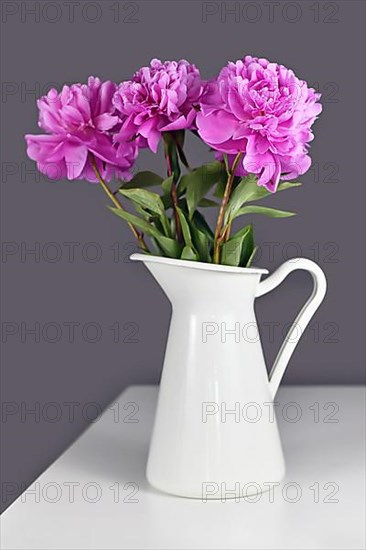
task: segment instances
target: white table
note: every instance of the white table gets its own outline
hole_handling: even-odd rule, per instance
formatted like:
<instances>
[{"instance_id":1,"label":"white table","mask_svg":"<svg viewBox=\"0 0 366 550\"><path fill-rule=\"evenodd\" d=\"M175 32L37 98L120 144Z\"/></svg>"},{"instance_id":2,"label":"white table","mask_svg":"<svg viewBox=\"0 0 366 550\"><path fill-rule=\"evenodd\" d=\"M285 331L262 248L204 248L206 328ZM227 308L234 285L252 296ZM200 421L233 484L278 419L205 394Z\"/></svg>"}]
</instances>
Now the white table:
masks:
<instances>
[{"instance_id":1,"label":"white table","mask_svg":"<svg viewBox=\"0 0 366 550\"><path fill-rule=\"evenodd\" d=\"M258 502L228 500L205 502L166 495L152 489L146 482L144 472L158 389L150 386L135 386L127 389L113 405L53 464L2 514L1 549L243 549L365 549L364 530L365 501L364 496L364 413L364 388L328 386L298 387L282 387L277 398L280 403L277 414L287 463L287 477L272 494L274 502L270 502L271 493L264 493ZM290 422L300 413L302 417L296 422Z\"/></svg>"}]
</instances>

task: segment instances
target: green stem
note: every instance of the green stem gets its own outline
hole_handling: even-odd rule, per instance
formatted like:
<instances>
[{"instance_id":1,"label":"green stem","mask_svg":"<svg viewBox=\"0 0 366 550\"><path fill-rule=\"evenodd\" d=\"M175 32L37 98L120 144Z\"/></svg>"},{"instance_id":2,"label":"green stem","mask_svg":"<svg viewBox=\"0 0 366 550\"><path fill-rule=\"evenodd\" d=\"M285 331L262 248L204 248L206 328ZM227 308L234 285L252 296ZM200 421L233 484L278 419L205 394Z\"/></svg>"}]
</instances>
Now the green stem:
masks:
<instances>
[{"instance_id":1,"label":"green stem","mask_svg":"<svg viewBox=\"0 0 366 550\"><path fill-rule=\"evenodd\" d=\"M171 158L169 152L169 147L168 143L164 139L164 154L167 166L167 176L170 177L173 175L173 179L170 192L171 197L176 229L176 235L178 242L182 242L183 238L181 226L178 211L178 200L176 184L172 166ZM175 145L176 143L174 139Z\"/></svg>"},{"instance_id":2,"label":"green stem","mask_svg":"<svg viewBox=\"0 0 366 550\"><path fill-rule=\"evenodd\" d=\"M215 231L214 244L214 251L213 262L217 264L220 263L220 250L221 244L225 236L227 227L223 228L224 222L224 218L228 202L230 198L231 192L236 170L240 161L242 154L240 151L236 156L233 163L231 170L229 173L223 197L220 208L217 222Z\"/></svg>"},{"instance_id":3,"label":"green stem","mask_svg":"<svg viewBox=\"0 0 366 550\"><path fill-rule=\"evenodd\" d=\"M94 157L92 155L91 159L91 163L95 174L101 186L107 195L116 207L121 210L125 210L121 204L118 200L116 196L111 192L106 183L102 177L97 167ZM129 222L127 222L132 232L137 240L139 245L142 250L148 252L149 250L144 240L143 234L138 231L134 226L134 225Z\"/></svg>"},{"instance_id":4,"label":"green stem","mask_svg":"<svg viewBox=\"0 0 366 550\"><path fill-rule=\"evenodd\" d=\"M173 131L173 137L178 153L180 159L183 165L190 171L192 171L192 170L189 164L186 156L183 149L179 143L177 138Z\"/></svg>"}]
</instances>

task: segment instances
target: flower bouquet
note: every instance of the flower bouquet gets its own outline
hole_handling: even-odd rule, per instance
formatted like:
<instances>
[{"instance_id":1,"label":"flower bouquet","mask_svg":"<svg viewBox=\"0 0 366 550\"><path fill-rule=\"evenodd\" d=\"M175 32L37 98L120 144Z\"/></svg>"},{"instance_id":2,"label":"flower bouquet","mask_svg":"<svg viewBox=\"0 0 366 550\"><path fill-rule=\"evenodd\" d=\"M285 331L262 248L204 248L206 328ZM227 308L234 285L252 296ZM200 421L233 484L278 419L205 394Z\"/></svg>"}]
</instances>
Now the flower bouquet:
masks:
<instances>
[{"instance_id":1,"label":"flower bouquet","mask_svg":"<svg viewBox=\"0 0 366 550\"><path fill-rule=\"evenodd\" d=\"M260 280L266 269L250 267L256 249L252 225L248 224L234 232L233 223L251 213L283 218L294 214L262 205L260 201L274 193L301 185L295 179L309 168L308 144L313 137L311 126L321 110L318 94L290 70L264 59L246 57L223 68L215 80L203 81L197 68L185 61L163 63L156 59L136 73L131 80L116 84L89 77L87 85L64 86L59 94L55 89L39 100L40 126L47 134L26 136L29 156L36 161L39 169L51 178L83 179L100 185L111 201L110 209L126 222L136 238L141 252L130 257L143 262L161 286L172 304L172 314L147 469L147 478L154 487L175 495L200 498L206 482L216 480L217 490L204 493L206 498L224 498L227 487L236 487L238 479L255 494L267 489L269 480L278 484L284 474L284 462L276 421L262 418L260 422L221 422L218 416L219 404L227 406L232 414L234 405L260 403L271 404L298 340L297 329L302 333L325 296L326 280L322 270L314 262L304 258L286 262L264 280ZM315 284L312 295L301 310L281 347L268 378L258 333L254 307L255 299L272 291L296 268L309 271ZM192 168L185 153L186 130L212 148L215 158L208 164ZM148 148L155 153L163 148L166 167L166 176L147 171L131 174L140 149ZM217 207L216 225L212 229L204 216L204 209ZM210 421L202 420L202 406L208 406Z\"/></svg>"},{"instance_id":2,"label":"flower bouquet","mask_svg":"<svg viewBox=\"0 0 366 550\"><path fill-rule=\"evenodd\" d=\"M196 66L184 60L163 62L153 58L149 66L139 69L130 80L119 84L90 77L87 84L65 85L59 94L54 88L38 101L40 127L46 134L26 136L28 156L37 162L38 169L52 179L85 180L100 185L111 201L110 209L127 223L143 253L172 258L242 267L249 267L256 251L252 224L247 224L233 234L232 225L235 219L250 214L260 214L276 218L288 217L294 214L257 203L276 192L294 188L302 184L294 180L309 169L311 162L308 152L308 144L313 138L311 127L321 110L320 95L304 81L297 78L292 70L264 59L248 56L240 60L228 63L213 80L203 81ZM210 147L216 160L192 169L184 151L187 130ZM134 164L142 148L148 148L154 153L163 148L166 169L164 177L146 170L133 175ZM204 209L216 207L218 211L216 225L212 229L204 216Z\"/></svg>"}]
</instances>

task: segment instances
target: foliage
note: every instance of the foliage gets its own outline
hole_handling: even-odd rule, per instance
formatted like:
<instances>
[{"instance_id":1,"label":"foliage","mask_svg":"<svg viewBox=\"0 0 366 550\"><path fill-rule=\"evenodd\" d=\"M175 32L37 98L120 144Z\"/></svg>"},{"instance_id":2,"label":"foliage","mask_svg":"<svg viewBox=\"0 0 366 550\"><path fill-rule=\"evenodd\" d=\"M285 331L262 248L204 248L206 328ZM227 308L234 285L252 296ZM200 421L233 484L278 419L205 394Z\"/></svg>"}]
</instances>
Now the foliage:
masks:
<instances>
[{"instance_id":1,"label":"foliage","mask_svg":"<svg viewBox=\"0 0 366 550\"><path fill-rule=\"evenodd\" d=\"M255 255L256 248L253 227L250 222L231 236L232 223L235 219L256 214L277 218L291 217L295 213L257 204L260 201L272 195L265 187L258 186L258 177L253 173L241 178L231 173L226 158L190 169L183 150L184 134L181 130L177 136L172 132L164 136L165 150L171 170L166 178L149 171L138 172L129 182L122 182L118 195L126 199L134 211L133 213L123 207L110 207L115 214L133 226L142 238L146 235L151 241L153 251L146 245L145 252L172 258L212 263L213 262L240 267L249 267ZM223 211L222 228L218 235L212 230L203 213L204 208L219 208ZM277 192L301 186L300 182L281 182L277 188ZM232 186L225 205L224 194L230 179ZM218 257L214 257L217 246Z\"/></svg>"}]
</instances>

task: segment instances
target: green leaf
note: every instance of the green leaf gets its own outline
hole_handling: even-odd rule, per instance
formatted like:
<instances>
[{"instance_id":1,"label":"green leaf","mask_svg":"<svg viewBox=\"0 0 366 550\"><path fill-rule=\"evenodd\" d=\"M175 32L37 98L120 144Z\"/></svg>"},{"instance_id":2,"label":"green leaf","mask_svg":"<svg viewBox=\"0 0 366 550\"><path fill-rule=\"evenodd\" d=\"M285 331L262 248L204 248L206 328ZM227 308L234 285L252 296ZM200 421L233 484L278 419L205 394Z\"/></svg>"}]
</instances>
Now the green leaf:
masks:
<instances>
[{"instance_id":1,"label":"green leaf","mask_svg":"<svg viewBox=\"0 0 366 550\"><path fill-rule=\"evenodd\" d=\"M163 251L166 256L177 259L181 257L182 247L175 239L167 237L163 235L159 234L158 236L153 236Z\"/></svg>"},{"instance_id":2,"label":"green leaf","mask_svg":"<svg viewBox=\"0 0 366 550\"><path fill-rule=\"evenodd\" d=\"M240 264L241 267L248 267L248 263L250 262L254 255L255 246L254 241L254 235L253 228L252 224L250 224L243 229L238 231L234 237L242 235L243 237Z\"/></svg>"},{"instance_id":3,"label":"green leaf","mask_svg":"<svg viewBox=\"0 0 366 550\"><path fill-rule=\"evenodd\" d=\"M246 267L253 256L254 250L254 242L252 225L248 225L240 230L221 246L221 263L225 265Z\"/></svg>"},{"instance_id":4,"label":"green leaf","mask_svg":"<svg viewBox=\"0 0 366 550\"><path fill-rule=\"evenodd\" d=\"M198 254L200 261L205 262L211 262L210 249L211 244L209 239L206 234L199 230L196 226L193 219L189 221L189 222L193 245Z\"/></svg>"},{"instance_id":5,"label":"green leaf","mask_svg":"<svg viewBox=\"0 0 366 550\"><path fill-rule=\"evenodd\" d=\"M241 180L232 193L228 203L225 215L225 225L235 218L236 214L242 205L254 192L254 188L257 187L257 178L253 174L241 179Z\"/></svg>"},{"instance_id":6,"label":"green leaf","mask_svg":"<svg viewBox=\"0 0 366 550\"><path fill-rule=\"evenodd\" d=\"M182 177L178 187L180 192L185 190L189 214L190 218L192 218L194 212L201 200L214 185L222 178L222 174L225 173L222 163L218 162L213 162L208 164L203 165Z\"/></svg>"},{"instance_id":7,"label":"green leaf","mask_svg":"<svg viewBox=\"0 0 366 550\"><path fill-rule=\"evenodd\" d=\"M161 198L162 201L164 206L165 210L167 210L172 207L172 200L170 194L164 194Z\"/></svg>"},{"instance_id":8,"label":"green leaf","mask_svg":"<svg viewBox=\"0 0 366 550\"><path fill-rule=\"evenodd\" d=\"M193 214L192 220L197 228L203 233L206 235L210 242L214 240L214 235L210 227L204 217L199 211L195 211L194 216Z\"/></svg>"},{"instance_id":9,"label":"green leaf","mask_svg":"<svg viewBox=\"0 0 366 550\"><path fill-rule=\"evenodd\" d=\"M245 193L243 193L243 202L251 202L255 201L260 200L269 196L272 196L281 191L294 188L303 185L299 182L281 182L277 188L276 193L272 193L263 186L259 186L257 182L257 176L252 174L241 179L239 185L245 185Z\"/></svg>"},{"instance_id":10,"label":"green leaf","mask_svg":"<svg viewBox=\"0 0 366 550\"><path fill-rule=\"evenodd\" d=\"M183 248L183 250L181 255L181 259L197 261L199 259L196 253L193 249L193 248L187 245Z\"/></svg>"},{"instance_id":11,"label":"green leaf","mask_svg":"<svg viewBox=\"0 0 366 550\"><path fill-rule=\"evenodd\" d=\"M159 185L162 183L163 179L162 177L150 171L141 171L136 174L130 181L123 185L123 189L141 188L145 187L149 187Z\"/></svg>"},{"instance_id":12,"label":"green leaf","mask_svg":"<svg viewBox=\"0 0 366 550\"><path fill-rule=\"evenodd\" d=\"M220 199L222 199L224 195L226 184L226 178L222 178L217 184L214 192L214 196Z\"/></svg>"},{"instance_id":13,"label":"green leaf","mask_svg":"<svg viewBox=\"0 0 366 550\"><path fill-rule=\"evenodd\" d=\"M149 210L154 213L160 215L164 210L164 206L159 195L157 193L153 193L144 189L122 189L118 191L132 201L138 204L142 207Z\"/></svg>"},{"instance_id":14,"label":"green leaf","mask_svg":"<svg viewBox=\"0 0 366 550\"><path fill-rule=\"evenodd\" d=\"M151 213L150 213L145 210L139 205L137 203L133 203L133 205L137 213L141 215L140 216L148 222L150 222L152 218Z\"/></svg>"},{"instance_id":15,"label":"green leaf","mask_svg":"<svg viewBox=\"0 0 366 550\"><path fill-rule=\"evenodd\" d=\"M171 235L175 235L176 233L176 224L175 217L176 216L172 215L170 221L170 231Z\"/></svg>"},{"instance_id":16,"label":"green leaf","mask_svg":"<svg viewBox=\"0 0 366 550\"><path fill-rule=\"evenodd\" d=\"M247 265L245 266L249 268L251 265L253 260L258 249L258 246L254 246L252 253L248 259L246 264Z\"/></svg>"},{"instance_id":17,"label":"green leaf","mask_svg":"<svg viewBox=\"0 0 366 550\"><path fill-rule=\"evenodd\" d=\"M157 193L153 193L145 189L121 189L120 193L144 209L146 209L155 214L158 215L166 235L170 236L169 222L166 216L165 212L165 208L163 203L160 197Z\"/></svg>"},{"instance_id":18,"label":"green leaf","mask_svg":"<svg viewBox=\"0 0 366 550\"><path fill-rule=\"evenodd\" d=\"M171 190L171 188L173 181L173 176L169 176L171 177L166 178L161 184L163 191L163 192L165 195L169 195Z\"/></svg>"},{"instance_id":19,"label":"green leaf","mask_svg":"<svg viewBox=\"0 0 366 550\"><path fill-rule=\"evenodd\" d=\"M161 234L157 227L150 223L124 210L118 209L113 207L109 207L112 212L126 221L131 223L148 235L154 238L165 255L174 258L179 258L183 247L174 239Z\"/></svg>"},{"instance_id":20,"label":"green leaf","mask_svg":"<svg viewBox=\"0 0 366 550\"><path fill-rule=\"evenodd\" d=\"M221 248L221 258L220 263L224 265L234 266L236 267L240 265L241 254L242 248L242 239L236 238L238 239L231 239L224 243Z\"/></svg>"},{"instance_id":21,"label":"green leaf","mask_svg":"<svg viewBox=\"0 0 366 550\"><path fill-rule=\"evenodd\" d=\"M183 148L184 144L185 136L185 130L181 129L183 130L179 130L171 131L171 134L173 134L173 136L176 142L180 148Z\"/></svg>"},{"instance_id":22,"label":"green leaf","mask_svg":"<svg viewBox=\"0 0 366 550\"><path fill-rule=\"evenodd\" d=\"M158 230L161 234L166 234L168 235L166 236L171 236L173 234L170 230L167 234L167 230L166 225L161 224L161 220L158 215L154 215L145 210L140 206L136 203L132 203L137 213L145 220L150 224L157 228ZM170 227L169 224L169 219L168 222L168 227Z\"/></svg>"},{"instance_id":23,"label":"green leaf","mask_svg":"<svg viewBox=\"0 0 366 550\"><path fill-rule=\"evenodd\" d=\"M182 176L177 184L177 192L178 196L182 195L186 190L187 184L188 179L191 173L193 173L192 171L190 174L186 174Z\"/></svg>"},{"instance_id":24,"label":"green leaf","mask_svg":"<svg viewBox=\"0 0 366 550\"><path fill-rule=\"evenodd\" d=\"M252 202L258 200L260 200L269 196L272 196L281 191L298 187L302 186L302 182L281 182L278 186L275 194L268 191L265 187L256 185L257 189L254 193L253 198L249 198L244 202Z\"/></svg>"},{"instance_id":25,"label":"green leaf","mask_svg":"<svg viewBox=\"0 0 366 550\"><path fill-rule=\"evenodd\" d=\"M174 181L177 182L180 176L180 168L178 156L177 151L177 146L173 136L171 132L162 132L162 135L164 142L165 155L169 156L172 172L174 177Z\"/></svg>"},{"instance_id":26,"label":"green leaf","mask_svg":"<svg viewBox=\"0 0 366 550\"><path fill-rule=\"evenodd\" d=\"M290 217L296 215L296 213L288 211L278 210L273 208L263 207L254 205L251 205L240 208L237 213L235 217L246 214L261 214L269 217L276 218L281 218Z\"/></svg>"},{"instance_id":27,"label":"green leaf","mask_svg":"<svg viewBox=\"0 0 366 550\"><path fill-rule=\"evenodd\" d=\"M207 236L207 229L204 218L197 213L192 220L187 219L187 215L182 209L178 208L178 213L181 225L184 241L186 246L193 250L196 258L204 262L210 262L211 260L210 253L211 239L213 239L209 227L209 236ZM199 226L198 228L197 225L197 219ZM199 229L200 226L203 230Z\"/></svg>"},{"instance_id":28,"label":"green leaf","mask_svg":"<svg viewBox=\"0 0 366 550\"><path fill-rule=\"evenodd\" d=\"M199 207L216 207L220 205L217 202L210 199L204 198L202 198L198 204Z\"/></svg>"},{"instance_id":29,"label":"green leaf","mask_svg":"<svg viewBox=\"0 0 366 550\"><path fill-rule=\"evenodd\" d=\"M223 160L225 168L226 173L229 177L230 171L229 163L228 159L228 155L227 154L223 154Z\"/></svg>"},{"instance_id":30,"label":"green leaf","mask_svg":"<svg viewBox=\"0 0 366 550\"><path fill-rule=\"evenodd\" d=\"M185 136L185 130L178 130L176 131L172 131L171 133L175 141L178 155L180 160L185 167L190 171L190 167L186 157L183 149Z\"/></svg>"},{"instance_id":31,"label":"green leaf","mask_svg":"<svg viewBox=\"0 0 366 550\"><path fill-rule=\"evenodd\" d=\"M156 238L162 236L157 228L146 221L131 213L124 210L109 206L108 207L112 212L126 221L132 224L136 227L140 229L145 233Z\"/></svg>"},{"instance_id":32,"label":"green leaf","mask_svg":"<svg viewBox=\"0 0 366 550\"><path fill-rule=\"evenodd\" d=\"M154 255L161 256L165 256L165 255L163 251L154 237L150 237L151 242L152 246L152 252L150 252Z\"/></svg>"},{"instance_id":33,"label":"green leaf","mask_svg":"<svg viewBox=\"0 0 366 550\"><path fill-rule=\"evenodd\" d=\"M161 218L157 216L154 215L148 219L149 223L153 225L158 229L159 233L168 237L171 237L169 221L167 223L163 224Z\"/></svg>"},{"instance_id":34,"label":"green leaf","mask_svg":"<svg viewBox=\"0 0 366 550\"><path fill-rule=\"evenodd\" d=\"M257 185L257 175L251 174L241 179L241 180L234 190L229 201L225 216L225 224L236 217L238 212L244 203L251 202L262 199L273 194L263 187ZM300 186L302 184L298 182L284 182L279 184L276 192Z\"/></svg>"},{"instance_id":35,"label":"green leaf","mask_svg":"<svg viewBox=\"0 0 366 550\"><path fill-rule=\"evenodd\" d=\"M249 267L251 261L255 253L254 234L253 227L250 223L249 229L245 234L242 245L241 257L240 262L240 266L245 267Z\"/></svg>"},{"instance_id":36,"label":"green leaf","mask_svg":"<svg viewBox=\"0 0 366 550\"><path fill-rule=\"evenodd\" d=\"M192 247L192 243L190 229L187 221L183 212L180 208L176 208L178 214L183 236L184 241L187 246Z\"/></svg>"}]
</instances>

